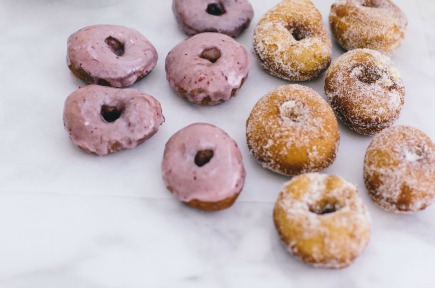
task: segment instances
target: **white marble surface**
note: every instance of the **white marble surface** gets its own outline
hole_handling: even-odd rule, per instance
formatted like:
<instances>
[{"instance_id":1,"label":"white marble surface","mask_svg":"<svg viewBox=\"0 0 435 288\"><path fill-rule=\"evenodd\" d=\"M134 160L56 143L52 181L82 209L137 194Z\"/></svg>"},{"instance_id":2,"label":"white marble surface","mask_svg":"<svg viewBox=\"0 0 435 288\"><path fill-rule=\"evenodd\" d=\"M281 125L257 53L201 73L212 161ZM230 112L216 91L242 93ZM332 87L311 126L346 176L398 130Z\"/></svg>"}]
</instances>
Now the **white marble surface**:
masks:
<instances>
[{"instance_id":1,"label":"white marble surface","mask_svg":"<svg viewBox=\"0 0 435 288\"><path fill-rule=\"evenodd\" d=\"M369 247L352 267L340 271L320 270L306 266L287 254L274 231L271 216L273 204L282 185L288 179L261 169L249 156L245 145L244 122L255 102L268 91L286 82L267 75L255 64L248 80L238 97L218 107L197 107L175 97L165 80L164 59L168 51L185 37L177 28L170 9L170 1L66 0L2 0L0 11L1 38L0 53L1 96L0 103L0 288L49 288L224 287L324 287L435 287L433 260L435 256L435 206L413 216L396 215L383 212L368 199L362 181L362 159L370 138L358 136L341 126L342 140L337 161L326 172L339 174L358 185L361 196L369 208L373 219L373 233ZM134 87L156 96L161 101L167 121L156 136L136 149L101 158L84 154L71 144L62 126L63 103L67 95L82 84L70 74L65 64L66 38L81 27L99 23L119 24L138 29L154 43L160 55L157 69ZM164 144L175 131L195 121L207 121L224 128L241 145L248 173L246 185L238 202L229 210L212 214L198 212L177 203L165 189L160 177L160 164ZM435 3L431 0L396 0L409 16L410 24L406 41L393 58L407 85L406 104L398 123L418 126L435 140L435 78L433 68L435 64ZM252 0L256 14L253 24L277 1ZM250 50L254 24L238 40ZM316 0L325 19L332 0ZM306 84L323 95L321 79ZM334 58L343 52L334 47Z\"/></svg>"}]
</instances>

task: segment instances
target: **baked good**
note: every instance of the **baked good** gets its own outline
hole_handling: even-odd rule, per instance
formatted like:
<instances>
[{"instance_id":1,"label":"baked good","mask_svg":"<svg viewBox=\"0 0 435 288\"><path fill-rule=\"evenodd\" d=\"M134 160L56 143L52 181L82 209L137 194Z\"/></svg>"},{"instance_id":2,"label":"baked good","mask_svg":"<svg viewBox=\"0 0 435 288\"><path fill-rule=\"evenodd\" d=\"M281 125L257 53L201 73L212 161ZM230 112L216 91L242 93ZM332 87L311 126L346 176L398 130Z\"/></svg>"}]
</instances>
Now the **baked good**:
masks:
<instances>
[{"instance_id":1,"label":"baked good","mask_svg":"<svg viewBox=\"0 0 435 288\"><path fill-rule=\"evenodd\" d=\"M424 209L433 203L435 199L435 145L425 133L415 128L408 126L396 126L383 131L374 138L368 148L365 156L364 167L364 178L366 187L370 196L374 202L387 211L399 213L410 213L419 211Z\"/></svg>"},{"instance_id":2,"label":"baked good","mask_svg":"<svg viewBox=\"0 0 435 288\"><path fill-rule=\"evenodd\" d=\"M215 211L225 209L231 206L235 201L242 190L246 174L242 159L242 155L236 143L227 133L215 126L204 123L195 123L182 129L172 136L166 144L162 164L162 172L164 181L169 191L179 200L194 208L209 211Z\"/></svg>"},{"instance_id":3,"label":"baked good","mask_svg":"<svg viewBox=\"0 0 435 288\"><path fill-rule=\"evenodd\" d=\"M366 48L376 50L388 54L399 48L405 36L408 21L406 16L400 8L391 1L387 0L338 0L332 5L329 19L331 31L337 41L344 49L349 50L360 48Z\"/></svg>"},{"instance_id":4,"label":"baked good","mask_svg":"<svg viewBox=\"0 0 435 288\"><path fill-rule=\"evenodd\" d=\"M359 196L355 186L337 176L318 174L304 174L294 178L289 182L285 184L276 203L273 215L276 229L279 235L289 252L306 263L316 267L337 269L349 266L363 252L367 245L371 234L371 222L369 213Z\"/></svg>"},{"instance_id":5,"label":"baked good","mask_svg":"<svg viewBox=\"0 0 435 288\"><path fill-rule=\"evenodd\" d=\"M180 97L185 98L191 102L203 105L216 105L228 100L235 96L247 77L251 66L250 56L246 49L232 38L226 35L218 33L200 33L182 42L170 51L166 59L166 76L169 83L174 90Z\"/></svg>"},{"instance_id":6,"label":"baked good","mask_svg":"<svg viewBox=\"0 0 435 288\"><path fill-rule=\"evenodd\" d=\"M297 175L303 173L320 171L332 164L335 159L340 137L336 118L332 110L323 98L310 88L298 85L285 85L274 90L259 100L253 109L247 121L247 141L250 152L264 167L278 173L286 175Z\"/></svg>"},{"instance_id":7,"label":"baked good","mask_svg":"<svg viewBox=\"0 0 435 288\"><path fill-rule=\"evenodd\" d=\"M126 149L130 149L135 147L154 135L158 130L164 119L159 101L147 94L134 89L123 89L99 86L100 85L90 85L78 89L68 96L65 103L63 118L65 128L69 134L70 138L75 145L86 152L100 155L104 155Z\"/></svg>"},{"instance_id":8,"label":"baked good","mask_svg":"<svg viewBox=\"0 0 435 288\"><path fill-rule=\"evenodd\" d=\"M405 88L399 73L391 61L388 57L376 51L367 49L355 49L344 54L335 60L326 73L325 86L325 92L332 107L338 116L349 128L362 135L373 135L390 126L397 120L404 104Z\"/></svg>"},{"instance_id":9,"label":"baked good","mask_svg":"<svg viewBox=\"0 0 435 288\"><path fill-rule=\"evenodd\" d=\"M111 25L94 25L83 28L74 33L68 38L67 55L67 63L69 68L75 76L89 84L96 84L105 86L124 87L131 85L145 76L152 71L157 62L158 56L157 52L153 45L141 34L137 31L133 29L121 26Z\"/></svg>"},{"instance_id":10,"label":"baked good","mask_svg":"<svg viewBox=\"0 0 435 288\"><path fill-rule=\"evenodd\" d=\"M320 12L316 9L311 1L307 0L284 0L265 14L256 26L254 37L254 50L262 67L269 73L274 76L291 81L307 81L318 77L329 65L331 60L332 46L331 42L323 25Z\"/></svg>"},{"instance_id":11,"label":"baked good","mask_svg":"<svg viewBox=\"0 0 435 288\"><path fill-rule=\"evenodd\" d=\"M244 30L248 27L253 17L254 12L252 7L248 0L173 0L173 12L180 28L184 32L189 36L204 32L216 32L225 34L232 37L236 37Z\"/></svg>"}]
</instances>

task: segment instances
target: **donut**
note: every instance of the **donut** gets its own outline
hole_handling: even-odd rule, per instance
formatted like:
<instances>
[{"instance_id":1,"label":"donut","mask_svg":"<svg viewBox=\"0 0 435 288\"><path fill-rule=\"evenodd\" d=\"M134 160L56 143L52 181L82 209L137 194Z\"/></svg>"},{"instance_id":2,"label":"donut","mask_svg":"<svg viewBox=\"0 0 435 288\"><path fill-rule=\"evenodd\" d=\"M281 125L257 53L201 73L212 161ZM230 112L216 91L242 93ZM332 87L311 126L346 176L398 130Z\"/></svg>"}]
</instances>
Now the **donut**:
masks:
<instances>
[{"instance_id":1,"label":"donut","mask_svg":"<svg viewBox=\"0 0 435 288\"><path fill-rule=\"evenodd\" d=\"M325 92L328 99L337 115L349 128L358 133L364 135L373 135L390 126L397 120L404 104L405 87L398 71L388 57L376 51L367 49L355 49L344 54L335 60L326 73L325 88Z\"/></svg>"},{"instance_id":2,"label":"donut","mask_svg":"<svg viewBox=\"0 0 435 288\"><path fill-rule=\"evenodd\" d=\"M403 39L404 39L408 21L406 16L399 7L389 0L338 0L332 5L329 17L331 31L336 40L344 49L349 50L360 48L366 48L376 50L388 54L399 48Z\"/></svg>"},{"instance_id":3,"label":"donut","mask_svg":"<svg viewBox=\"0 0 435 288\"><path fill-rule=\"evenodd\" d=\"M159 101L147 94L134 89L123 89L94 85L90 85L78 89L68 96L65 102L63 117L65 128L69 134L70 138L75 145L86 152L96 154L100 156L126 149L131 149L142 143L157 132L164 119Z\"/></svg>"},{"instance_id":4,"label":"donut","mask_svg":"<svg viewBox=\"0 0 435 288\"><path fill-rule=\"evenodd\" d=\"M367 150L364 162L364 175L365 185L372 200L382 208L389 212L402 213L411 213L423 210L435 201L435 145L425 133L415 128L408 126L397 126L386 129L374 137Z\"/></svg>"},{"instance_id":5,"label":"donut","mask_svg":"<svg viewBox=\"0 0 435 288\"><path fill-rule=\"evenodd\" d=\"M250 57L246 49L229 36L217 33L200 33L182 42L170 51L166 59L166 77L170 85L179 96L197 104L206 105L216 105L228 100L235 95L243 84L248 75L251 65Z\"/></svg>"},{"instance_id":6,"label":"donut","mask_svg":"<svg viewBox=\"0 0 435 288\"><path fill-rule=\"evenodd\" d=\"M151 72L157 63L158 55L153 45L141 34L137 31L126 27L111 25L95 25L81 29L73 34L68 38L67 55L67 63L69 68L73 74L83 81L89 84L96 84L105 86L124 87L131 85Z\"/></svg>"},{"instance_id":7,"label":"donut","mask_svg":"<svg viewBox=\"0 0 435 288\"><path fill-rule=\"evenodd\" d=\"M218 32L233 37L237 37L244 30L248 27L253 17L253 9L249 1L245 0L173 0L173 12L177 21L178 25L183 32L190 36L204 32Z\"/></svg>"},{"instance_id":8,"label":"donut","mask_svg":"<svg viewBox=\"0 0 435 288\"><path fill-rule=\"evenodd\" d=\"M166 144L162 164L162 175L167 188L177 199L191 207L207 211L216 211L228 208L233 204L242 190L246 174L241 153L236 143L227 133L215 126L204 123L195 123L182 129L172 136Z\"/></svg>"},{"instance_id":9,"label":"donut","mask_svg":"<svg viewBox=\"0 0 435 288\"><path fill-rule=\"evenodd\" d=\"M314 173L297 176L285 184L275 205L273 216L276 229L282 241L290 253L307 264L317 267L339 269L351 265L357 257L361 255L368 244L371 232L371 219L367 209L358 195L357 189L352 184L337 176Z\"/></svg>"},{"instance_id":10,"label":"donut","mask_svg":"<svg viewBox=\"0 0 435 288\"><path fill-rule=\"evenodd\" d=\"M331 61L332 45L325 28L322 23L322 18L320 13L309 0L284 0L265 14L259 22L255 30L253 45L260 64L267 72L276 77L291 81L305 81L317 78L321 73L327 69Z\"/></svg>"},{"instance_id":11,"label":"donut","mask_svg":"<svg viewBox=\"0 0 435 288\"><path fill-rule=\"evenodd\" d=\"M247 129L246 134L249 150L256 160L266 168L278 173L290 176L310 172L316 172L326 168L332 164L335 159L340 139L337 120L332 110L323 98L310 88L298 85L287 85L278 88L265 96L258 101L252 111L247 121Z\"/></svg>"}]
</instances>

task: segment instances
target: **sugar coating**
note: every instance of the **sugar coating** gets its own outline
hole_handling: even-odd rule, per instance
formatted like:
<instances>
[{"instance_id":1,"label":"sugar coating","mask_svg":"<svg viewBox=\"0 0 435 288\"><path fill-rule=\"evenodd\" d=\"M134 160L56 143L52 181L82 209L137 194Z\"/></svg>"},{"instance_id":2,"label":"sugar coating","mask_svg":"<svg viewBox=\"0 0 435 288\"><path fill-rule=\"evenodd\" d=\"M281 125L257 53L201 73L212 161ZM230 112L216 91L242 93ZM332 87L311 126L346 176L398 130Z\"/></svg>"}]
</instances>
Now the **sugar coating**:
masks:
<instances>
[{"instance_id":1,"label":"sugar coating","mask_svg":"<svg viewBox=\"0 0 435 288\"><path fill-rule=\"evenodd\" d=\"M370 195L375 202L383 208L388 211L400 213L410 213L422 210L432 204L435 200L435 147L433 143L425 133L415 128L408 126L397 126L385 130L375 137L368 148L366 153L364 165L364 177L366 186Z\"/></svg>"},{"instance_id":2,"label":"sugar coating","mask_svg":"<svg viewBox=\"0 0 435 288\"><path fill-rule=\"evenodd\" d=\"M332 107L340 119L353 130L364 135L373 135L390 126L396 121L400 114L404 103L405 88L399 72L388 57L376 51L368 49L355 49L344 54L335 60L331 65L326 74L325 85L325 93Z\"/></svg>"},{"instance_id":3,"label":"sugar coating","mask_svg":"<svg viewBox=\"0 0 435 288\"><path fill-rule=\"evenodd\" d=\"M330 106L313 90L307 87L298 85L287 85L278 88L259 100L253 109L247 122L247 141L250 151L260 164L264 167L278 173L286 175L297 175L301 173L318 171L330 165L334 161L340 138L337 121Z\"/></svg>"},{"instance_id":4,"label":"sugar coating","mask_svg":"<svg viewBox=\"0 0 435 288\"><path fill-rule=\"evenodd\" d=\"M336 176L314 173L312 174L305 174L294 178L285 184L276 204L274 214L276 227L282 239L292 254L309 264L317 267L330 268L342 268L348 266L363 252L369 240L371 228L371 220L367 209L359 197L355 186L341 178ZM322 209L329 209L328 213L322 215Z\"/></svg>"},{"instance_id":5,"label":"sugar coating","mask_svg":"<svg viewBox=\"0 0 435 288\"><path fill-rule=\"evenodd\" d=\"M254 50L258 57L262 67L272 75L281 78L291 81L306 81L315 78L328 67L331 60L332 47L331 42L322 23L322 19L320 13L309 0L284 0L269 11L264 15L257 25L254 36ZM304 38L299 40L294 37L295 33L299 34Z\"/></svg>"},{"instance_id":6,"label":"sugar coating","mask_svg":"<svg viewBox=\"0 0 435 288\"><path fill-rule=\"evenodd\" d=\"M367 48L383 52L389 54L399 48L403 39L404 39L407 25L407 20L406 16L398 6L388 0L338 0L332 6L329 19L331 30L338 43L345 49L350 50L361 48Z\"/></svg>"}]
</instances>

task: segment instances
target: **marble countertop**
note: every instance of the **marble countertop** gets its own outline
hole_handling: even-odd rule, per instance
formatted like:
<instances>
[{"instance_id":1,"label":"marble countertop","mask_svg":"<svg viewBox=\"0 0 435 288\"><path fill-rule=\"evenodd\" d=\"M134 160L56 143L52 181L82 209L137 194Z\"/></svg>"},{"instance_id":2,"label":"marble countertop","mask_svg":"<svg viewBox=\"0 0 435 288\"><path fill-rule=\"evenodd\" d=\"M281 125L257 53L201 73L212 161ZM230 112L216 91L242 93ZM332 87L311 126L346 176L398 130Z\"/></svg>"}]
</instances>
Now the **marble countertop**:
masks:
<instances>
[{"instance_id":1,"label":"marble countertop","mask_svg":"<svg viewBox=\"0 0 435 288\"><path fill-rule=\"evenodd\" d=\"M59 288L228 287L241 288L320 287L324 288L351 287L404 287L424 288L435 287L434 263L435 255L435 206L414 215L395 215L383 211L372 203L366 194L362 180L361 162L371 138L358 136L341 126L342 140L337 161L325 172L339 174L357 185L373 219L373 233L368 247L362 256L349 268L337 271L311 268L298 261L286 252L274 230L271 214L275 199L287 178L265 171L250 157L245 144L244 122L255 102L269 90L286 82L267 75L255 64L249 78L238 97L218 107L197 107L177 98L170 89L164 77L164 59L168 51L185 37L177 28L170 7L170 1L120 0L2 0L0 11L1 38L0 55L1 94L0 99L0 247L0 288ZM83 84L69 73L65 63L66 39L70 34L85 26L99 23L119 24L138 29L156 45L160 58L155 71L134 86L155 96L161 101L166 120L158 134L138 148L106 157L97 157L84 154L71 144L62 126L63 103L67 95ZM161 179L160 166L164 143L177 130L195 121L206 121L222 127L238 142L243 154L248 173L247 182L240 198L231 209L216 213L202 213L180 204L166 190ZM405 81L407 88L406 104L398 123L418 126L435 140L435 29L435 2L431 0L395 0L409 16L410 24L406 41L393 58ZM254 25L263 13L277 1L252 0L256 14L252 26L237 40L250 50ZM316 0L325 19L332 0ZM323 95L323 76L307 84ZM334 47L334 59L343 52Z\"/></svg>"}]
</instances>

